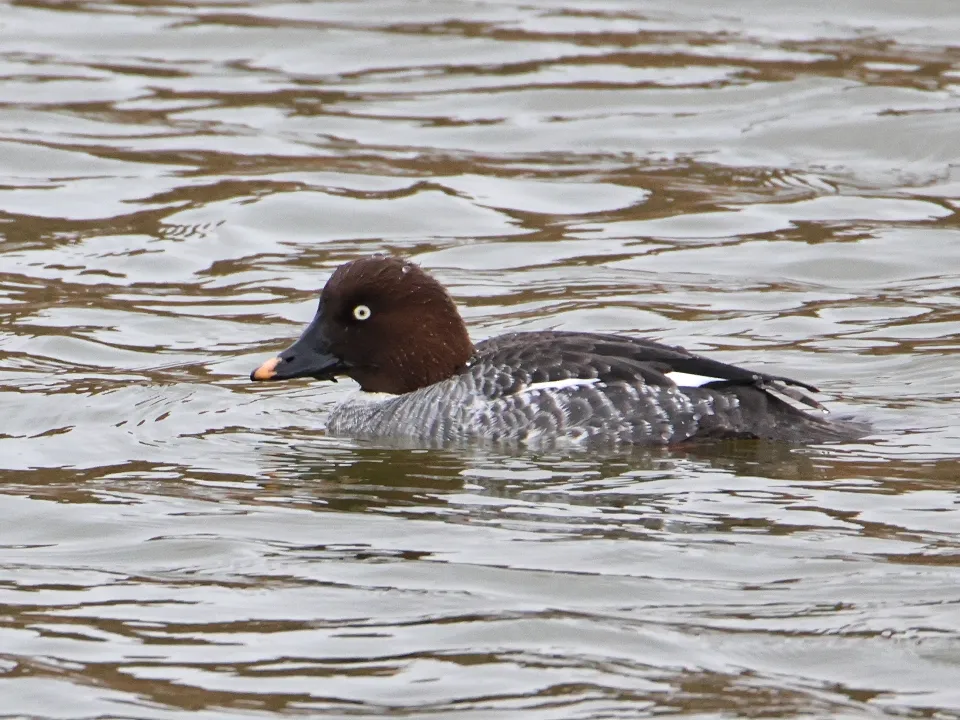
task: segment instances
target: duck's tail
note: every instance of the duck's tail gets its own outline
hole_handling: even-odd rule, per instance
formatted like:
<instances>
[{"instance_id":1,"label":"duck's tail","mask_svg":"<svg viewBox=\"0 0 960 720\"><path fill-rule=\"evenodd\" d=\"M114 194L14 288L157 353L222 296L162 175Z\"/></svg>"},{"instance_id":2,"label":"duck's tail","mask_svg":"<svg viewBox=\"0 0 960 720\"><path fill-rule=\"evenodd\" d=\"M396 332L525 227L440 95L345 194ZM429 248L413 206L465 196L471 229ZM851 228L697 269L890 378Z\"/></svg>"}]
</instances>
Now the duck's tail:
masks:
<instances>
[{"instance_id":1,"label":"duck's tail","mask_svg":"<svg viewBox=\"0 0 960 720\"><path fill-rule=\"evenodd\" d=\"M719 390L711 388L702 391L715 393L715 414L701 418L700 427L693 439L716 438L758 438L794 444L813 444L835 442L851 442L871 433L871 425L851 418L828 418L825 407L805 396L797 399L792 392L783 392L781 388L769 386L731 385ZM810 411L799 409L777 394L781 394L815 408Z\"/></svg>"}]
</instances>

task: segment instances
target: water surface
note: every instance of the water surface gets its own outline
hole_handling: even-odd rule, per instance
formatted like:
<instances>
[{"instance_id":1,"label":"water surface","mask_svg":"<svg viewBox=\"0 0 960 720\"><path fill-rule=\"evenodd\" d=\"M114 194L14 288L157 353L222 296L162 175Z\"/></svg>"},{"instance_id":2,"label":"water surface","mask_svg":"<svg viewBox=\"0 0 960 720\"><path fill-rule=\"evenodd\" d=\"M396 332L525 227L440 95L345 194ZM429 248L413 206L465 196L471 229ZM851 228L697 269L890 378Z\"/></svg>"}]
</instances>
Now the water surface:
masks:
<instances>
[{"instance_id":1,"label":"water surface","mask_svg":"<svg viewBox=\"0 0 960 720\"><path fill-rule=\"evenodd\" d=\"M3 717L207 719L278 716L539 718L844 716L960 716L960 429L960 223L960 63L955 48L960 22L953 0L786 4L687 2L368 2L11 2L0 16L0 700ZM754 443L596 455L502 452L484 447L415 451L325 437L322 420L350 384L251 385L248 372L295 336L313 313L316 291L338 263L378 250L410 256L448 284L476 340L509 330L558 329L637 333L820 386L834 412L868 418L877 432L860 443L800 450Z\"/></svg>"}]
</instances>

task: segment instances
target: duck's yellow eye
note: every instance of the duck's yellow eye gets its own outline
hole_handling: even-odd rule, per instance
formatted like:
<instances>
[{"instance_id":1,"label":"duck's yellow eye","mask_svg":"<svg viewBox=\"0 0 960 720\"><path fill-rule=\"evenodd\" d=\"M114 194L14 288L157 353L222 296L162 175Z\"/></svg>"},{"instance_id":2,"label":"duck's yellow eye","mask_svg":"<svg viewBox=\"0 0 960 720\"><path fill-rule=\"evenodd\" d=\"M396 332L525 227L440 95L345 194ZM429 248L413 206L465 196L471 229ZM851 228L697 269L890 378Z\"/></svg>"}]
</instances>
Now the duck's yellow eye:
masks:
<instances>
[{"instance_id":1,"label":"duck's yellow eye","mask_svg":"<svg viewBox=\"0 0 960 720\"><path fill-rule=\"evenodd\" d=\"M362 304L356 306L353 310L353 315L357 320L364 321L368 319L372 315L370 308L367 306Z\"/></svg>"}]
</instances>

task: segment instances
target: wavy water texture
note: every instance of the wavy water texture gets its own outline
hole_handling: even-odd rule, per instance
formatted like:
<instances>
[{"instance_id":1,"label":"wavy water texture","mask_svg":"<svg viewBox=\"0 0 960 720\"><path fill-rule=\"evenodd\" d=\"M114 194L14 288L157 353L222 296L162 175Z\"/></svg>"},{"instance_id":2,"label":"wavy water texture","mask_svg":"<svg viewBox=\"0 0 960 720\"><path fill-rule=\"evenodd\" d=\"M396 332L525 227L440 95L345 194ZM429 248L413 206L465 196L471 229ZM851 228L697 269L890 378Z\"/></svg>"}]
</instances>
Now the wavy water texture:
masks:
<instances>
[{"instance_id":1,"label":"wavy water texture","mask_svg":"<svg viewBox=\"0 0 960 720\"><path fill-rule=\"evenodd\" d=\"M611 718L671 714L702 717L951 717L960 714L960 429L960 230L959 17L953 0L779 3L571 2L69 2L34 0L8 3L0 17L0 700L2 717L238 718L319 717ZM293 337L314 310L316 291L336 264L376 250L409 255L449 285L476 339L512 330L557 328L641 334L820 386L833 412L869 420L877 432L860 443L802 450L754 443L598 455L506 453L493 448L406 449L325 437L324 416L350 383L253 387L247 373Z\"/></svg>"}]
</instances>

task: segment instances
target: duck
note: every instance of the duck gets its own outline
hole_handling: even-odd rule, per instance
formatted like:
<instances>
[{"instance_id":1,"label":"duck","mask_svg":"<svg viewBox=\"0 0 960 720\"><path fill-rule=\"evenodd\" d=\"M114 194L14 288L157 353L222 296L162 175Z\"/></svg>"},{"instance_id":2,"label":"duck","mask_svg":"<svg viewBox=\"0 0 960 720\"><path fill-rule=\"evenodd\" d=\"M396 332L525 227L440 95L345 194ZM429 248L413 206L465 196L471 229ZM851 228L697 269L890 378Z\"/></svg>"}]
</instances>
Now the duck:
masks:
<instances>
[{"instance_id":1,"label":"duck","mask_svg":"<svg viewBox=\"0 0 960 720\"><path fill-rule=\"evenodd\" d=\"M829 419L826 408L810 394L820 392L810 384L725 363L649 339L618 334L569 331L512 332L473 343L455 303L446 288L419 265L403 257L374 254L338 265L323 287L314 318L290 347L259 365L249 376L255 382L289 381L300 377L330 382L345 376L359 383L359 390L334 405L327 418L326 433L343 438L404 440L428 446L458 441L589 446L597 445L670 446L696 442L745 439L804 444L851 441L865 434L866 428L855 422Z\"/></svg>"}]
</instances>

